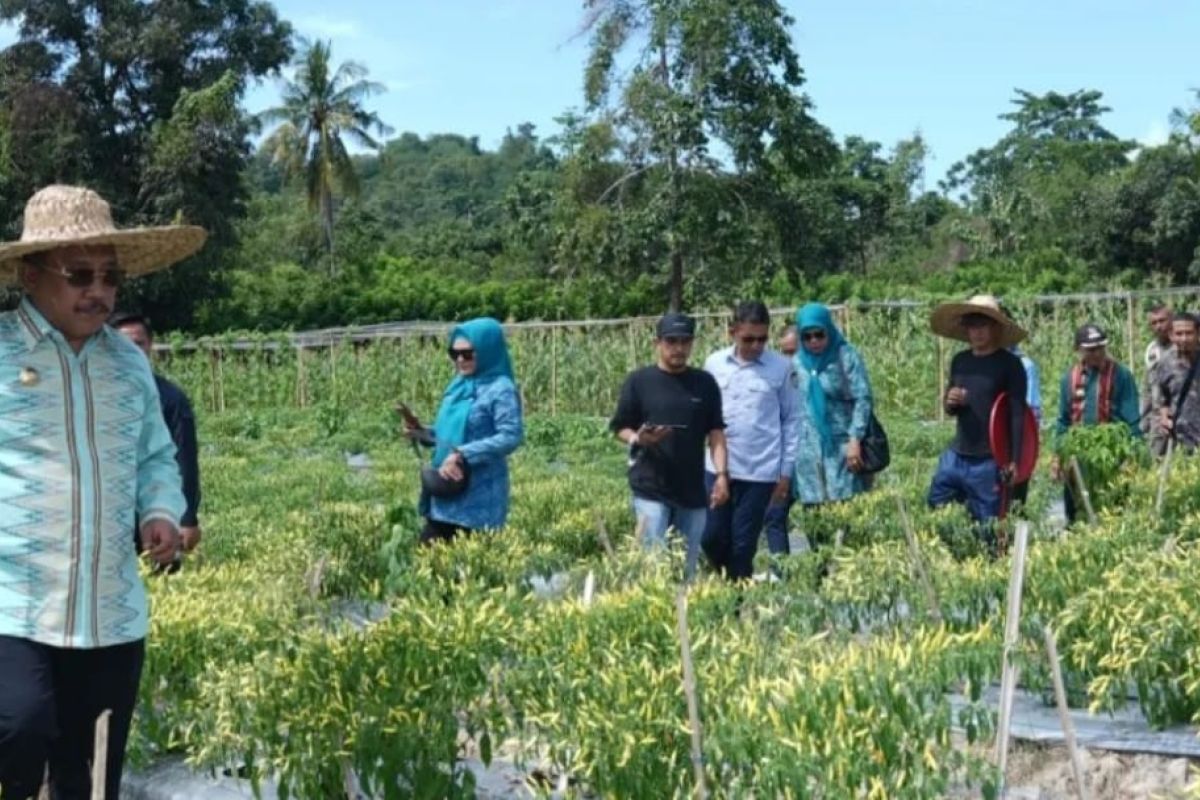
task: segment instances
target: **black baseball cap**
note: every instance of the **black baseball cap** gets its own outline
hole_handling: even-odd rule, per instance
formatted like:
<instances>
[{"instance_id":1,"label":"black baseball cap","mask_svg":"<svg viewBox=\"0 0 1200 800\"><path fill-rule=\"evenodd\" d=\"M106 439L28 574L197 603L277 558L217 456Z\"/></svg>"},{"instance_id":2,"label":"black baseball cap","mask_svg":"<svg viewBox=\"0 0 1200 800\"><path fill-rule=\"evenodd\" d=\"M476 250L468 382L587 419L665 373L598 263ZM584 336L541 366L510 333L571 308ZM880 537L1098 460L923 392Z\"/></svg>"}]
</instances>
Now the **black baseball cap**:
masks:
<instances>
[{"instance_id":1,"label":"black baseball cap","mask_svg":"<svg viewBox=\"0 0 1200 800\"><path fill-rule=\"evenodd\" d=\"M1104 330L1095 324L1089 323L1080 327L1075 334L1075 346L1078 348L1090 349L1108 345L1108 339Z\"/></svg>"},{"instance_id":2,"label":"black baseball cap","mask_svg":"<svg viewBox=\"0 0 1200 800\"><path fill-rule=\"evenodd\" d=\"M656 336L660 339L670 337L694 339L696 326L695 319L685 314L677 312L670 312L663 315L658 322Z\"/></svg>"}]
</instances>

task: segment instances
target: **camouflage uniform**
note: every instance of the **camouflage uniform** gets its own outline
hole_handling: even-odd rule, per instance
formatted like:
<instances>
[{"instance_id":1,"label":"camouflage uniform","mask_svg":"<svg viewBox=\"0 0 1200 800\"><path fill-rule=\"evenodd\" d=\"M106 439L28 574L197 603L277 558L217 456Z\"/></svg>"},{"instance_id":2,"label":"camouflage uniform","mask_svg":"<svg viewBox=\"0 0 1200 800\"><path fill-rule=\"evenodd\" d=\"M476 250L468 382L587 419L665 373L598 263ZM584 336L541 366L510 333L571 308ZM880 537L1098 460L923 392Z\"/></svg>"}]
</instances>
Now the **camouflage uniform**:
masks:
<instances>
[{"instance_id":1,"label":"camouflage uniform","mask_svg":"<svg viewBox=\"0 0 1200 800\"><path fill-rule=\"evenodd\" d=\"M1157 423L1161 409L1166 408L1174 415L1176 406L1191 365L1171 349L1159 359L1149 375L1150 395L1150 408L1145 422L1149 424L1151 432L1150 443L1155 454L1165 453L1167 437ZM1200 375L1198 375L1188 392L1174 425L1176 445L1192 453L1200 444Z\"/></svg>"}]
</instances>

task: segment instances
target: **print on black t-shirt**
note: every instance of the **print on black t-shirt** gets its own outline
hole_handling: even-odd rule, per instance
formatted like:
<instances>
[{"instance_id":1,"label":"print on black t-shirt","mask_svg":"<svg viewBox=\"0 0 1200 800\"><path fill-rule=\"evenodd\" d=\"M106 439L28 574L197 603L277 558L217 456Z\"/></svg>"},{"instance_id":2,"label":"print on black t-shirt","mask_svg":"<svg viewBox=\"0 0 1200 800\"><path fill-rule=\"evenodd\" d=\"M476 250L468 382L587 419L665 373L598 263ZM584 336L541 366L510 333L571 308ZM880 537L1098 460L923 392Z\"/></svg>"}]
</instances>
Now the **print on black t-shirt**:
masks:
<instances>
[{"instance_id":1,"label":"print on black t-shirt","mask_svg":"<svg viewBox=\"0 0 1200 800\"><path fill-rule=\"evenodd\" d=\"M633 448L629 473L630 488L636 496L689 508L701 508L707 505L704 481L704 455L708 433L724 427L719 389L714 378L706 371L690 368L679 374L668 373L655 365L634 371L628 376L621 390L617 408L609 426L614 432L626 428L637 430L643 425L675 425L662 441L653 446Z\"/></svg>"}]
</instances>

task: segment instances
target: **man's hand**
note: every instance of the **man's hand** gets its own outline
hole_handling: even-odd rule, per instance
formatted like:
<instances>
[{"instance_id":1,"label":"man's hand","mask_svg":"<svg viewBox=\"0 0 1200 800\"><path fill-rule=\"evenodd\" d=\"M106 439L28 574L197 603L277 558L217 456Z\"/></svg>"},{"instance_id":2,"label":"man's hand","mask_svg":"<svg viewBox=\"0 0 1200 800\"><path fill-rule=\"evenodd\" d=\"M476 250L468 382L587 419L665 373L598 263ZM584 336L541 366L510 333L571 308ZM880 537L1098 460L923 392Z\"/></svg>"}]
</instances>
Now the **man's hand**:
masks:
<instances>
[{"instance_id":1,"label":"man's hand","mask_svg":"<svg viewBox=\"0 0 1200 800\"><path fill-rule=\"evenodd\" d=\"M728 476L722 473L717 475L715 479L710 497L710 508L716 508L725 504L729 499L729 491Z\"/></svg>"},{"instance_id":2,"label":"man's hand","mask_svg":"<svg viewBox=\"0 0 1200 800\"><path fill-rule=\"evenodd\" d=\"M666 426L658 425L642 425L636 433L636 442L641 446L652 446L657 444L670 434L672 429Z\"/></svg>"},{"instance_id":3,"label":"man's hand","mask_svg":"<svg viewBox=\"0 0 1200 800\"><path fill-rule=\"evenodd\" d=\"M967 390L962 387L952 387L947 390L945 399L945 403L948 407L955 408L966 405L967 399Z\"/></svg>"},{"instance_id":4,"label":"man's hand","mask_svg":"<svg viewBox=\"0 0 1200 800\"><path fill-rule=\"evenodd\" d=\"M173 523L163 519L153 519L142 524L140 533L143 547L143 553L157 564L164 566L171 563L179 552L180 546L180 536L179 531Z\"/></svg>"},{"instance_id":5,"label":"man's hand","mask_svg":"<svg viewBox=\"0 0 1200 800\"><path fill-rule=\"evenodd\" d=\"M1164 432L1170 433L1173 430L1174 424L1169 408L1163 408L1159 410L1158 421L1159 428Z\"/></svg>"},{"instance_id":6,"label":"man's hand","mask_svg":"<svg viewBox=\"0 0 1200 800\"><path fill-rule=\"evenodd\" d=\"M439 469L439 473L444 479L457 482L462 480L464 475L463 468L464 461L461 453L457 451L453 451L444 459Z\"/></svg>"},{"instance_id":7,"label":"man's hand","mask_svg":"<svg viewBox=\"0 0 1200 800\"><path fill-rule=\"evenodd\" d=\"M790 477L782 477L777 481L768 504L772 506L781 506L786 504L790 495L791 489L791 482Z\"/></svg>"},{"instance_id":8,"label":"man's hand","mask_svg":"<svg viewBox=\"0 0 1200 800\"><path fill-rule=\"evenodd\" d=\"M861 442L855 438L850 438L847 443L845 456L848 469L852 472L856 473L861 471L864 465L862 459Z\"/></svg>"},{"instance_id":9,"label":"man's hand","mask_svg":"<svg viewBox=\"0 0 1200 800\"><path fill-rule=\"evenodd\" d=\"M1017 466L1015 462L1009 462L1000 469L1000 478L1003 483L1007 485L1012 485L1017 474Z\"/></svg>"},{"instance_id":10,"label":"man's hand","mask_svg":"<svg viewBox=\"0 0 1200 800\"><path fill-rule=\"evenodd\" d=\"M200 542L201 538L201 531L199 526L185 526L180 528L180 532L181 545L184 551L188 552L192 552Z\"/></svg>"}]
</instances>

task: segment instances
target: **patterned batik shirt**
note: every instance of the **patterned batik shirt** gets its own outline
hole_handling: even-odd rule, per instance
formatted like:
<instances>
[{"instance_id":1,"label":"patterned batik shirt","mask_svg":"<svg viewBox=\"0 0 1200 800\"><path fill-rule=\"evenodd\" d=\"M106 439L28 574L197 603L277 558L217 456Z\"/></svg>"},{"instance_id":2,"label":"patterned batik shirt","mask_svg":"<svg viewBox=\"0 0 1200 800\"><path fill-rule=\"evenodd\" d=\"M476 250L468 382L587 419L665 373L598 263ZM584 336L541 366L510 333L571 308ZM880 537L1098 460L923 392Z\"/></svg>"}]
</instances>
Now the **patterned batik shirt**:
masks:
<instances>
[{"instance_id":1,"label":"patterned batik shirt","mask_svg":"<svg viewBox=\"0 0 1200 800\"><path fill-rule=\"evenodd\" d=\"M173 444L162 415L156 386L146 357L124 337L107 326L89 339L78 354L26 297L15 311L0 314L0 634L65 648L99 648L145 638L149 611L131 534L135 513L142 522L161 518L177 525L185 506Z\"/></svg>"},{"instance_id":2,"label":"patterned batik shirt","mask_svg":"<svg viewBox=\"0 0 1200 800\"><path fill-rule=\"evenodd\" d=\"M1194 381L1176 415L1179 397L1182 392L1191 365L1172 348L1156 364L1151 373L1150 424L1154 429L1158 429L1158 417L1161 409L1167 408L1174 418L1174 433L1177 447L1181 446L1190 452L1200 446L1200 374Z\"/></svg>"}]
</instances>

